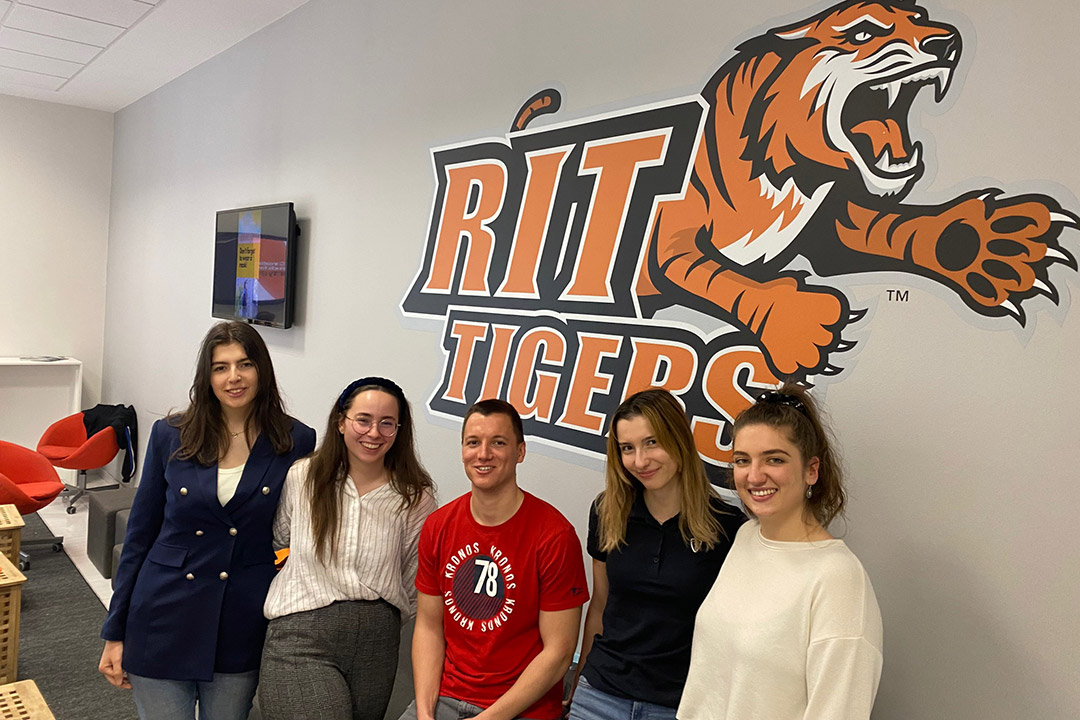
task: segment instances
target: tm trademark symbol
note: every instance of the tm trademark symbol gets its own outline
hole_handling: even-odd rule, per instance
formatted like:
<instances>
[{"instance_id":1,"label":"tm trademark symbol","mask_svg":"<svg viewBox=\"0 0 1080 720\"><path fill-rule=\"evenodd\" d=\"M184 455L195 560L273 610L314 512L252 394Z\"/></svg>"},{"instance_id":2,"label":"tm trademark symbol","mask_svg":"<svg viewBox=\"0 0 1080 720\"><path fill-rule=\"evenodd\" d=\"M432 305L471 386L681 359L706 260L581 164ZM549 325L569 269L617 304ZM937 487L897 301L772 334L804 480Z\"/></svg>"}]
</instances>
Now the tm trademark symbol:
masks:
<instances>
[{"instance_id":1,"label":"tm trademark symbol","mask_svg":"<svg viewBox=\"0 0 1080 720\"><path fill-rule=\"evenodd\" d=\"M889 301L898 302L909 302L909 290L891 289L886 290Z\"/></svg>"}]
</instances>

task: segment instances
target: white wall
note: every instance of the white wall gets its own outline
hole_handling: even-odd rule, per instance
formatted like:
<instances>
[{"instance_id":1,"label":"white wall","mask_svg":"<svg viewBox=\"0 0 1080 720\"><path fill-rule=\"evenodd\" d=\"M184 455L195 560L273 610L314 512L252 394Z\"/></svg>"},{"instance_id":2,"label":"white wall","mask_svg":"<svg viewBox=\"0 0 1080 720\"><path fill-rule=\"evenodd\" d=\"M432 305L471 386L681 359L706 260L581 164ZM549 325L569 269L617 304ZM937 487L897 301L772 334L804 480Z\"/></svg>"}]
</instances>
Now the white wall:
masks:
<instances>
[{"instance_id":1,"label":"white wall","mask_svg":"<svg viewBox=\"0 0 1080 720\"><path fill-rule=\"evenodd\" d=\"M210 323L211 240L216 209L290 200L296 203L304 234L298 326L288 331L263 330L293 414L320 428L337 391L357 375L385 374L398 380L420 409L442 370L438 328L403 321L396 306L421 261L433 187L429 147L504 133L519 105L535 91L556 84L564 91L563 119L697 91L742 38L819 9L790 0L736 3L567 2L357 3L347 0L317 0L117 114L109 251L104 390L106 401L135 403L144 421L185 404L197 343ZM1062 308L1035 302L1023 333L1010 320L981 321L926 282L868 279L853 290L859 302L874 309L848 370L825 396L850 467L852 499L846 537L873 579L886 622L886 662L875 719L1071 718L1080 704L1080 627L1075 610L1080 584L1076 436L1080 423L1080 388L1074 376L1080 343L1080 311L1069 306L1077 275L1060 265L1051 276L1062 290ZM1055 2L1052 14L1009 3L948 0L928 5L931 16L958 24L966 37L961 76L946 109L921 116L913 126L933 152L932 173L920 183L922 196L943 198L994 184L1016 191L1045 188L1074 210L1080 208L1073 31L1080 21L1077 5ZM601 466L533 445L522 472L523 486L552 501L583 529L588 502L601 486ZM419 412L421 452L447 500L465 490L455 427ZM886 288L910 289L910 303L888 303ZM1065 243L1075 254L1080 247L1074 231Z\"/></svg>"},{"instance_id":2,"label":"white wall","mask_svg":"<svg viewBox=\"0 0 1080 720\"><path fill-rule=\"evenodd\" d=\"M105 314L105 281L112 160L113 114L6 96L0 96L0 269L0 355L65 355L79 358L84 364L83 406L96 404L100 398Z\"/></svg>"}]
</instances>

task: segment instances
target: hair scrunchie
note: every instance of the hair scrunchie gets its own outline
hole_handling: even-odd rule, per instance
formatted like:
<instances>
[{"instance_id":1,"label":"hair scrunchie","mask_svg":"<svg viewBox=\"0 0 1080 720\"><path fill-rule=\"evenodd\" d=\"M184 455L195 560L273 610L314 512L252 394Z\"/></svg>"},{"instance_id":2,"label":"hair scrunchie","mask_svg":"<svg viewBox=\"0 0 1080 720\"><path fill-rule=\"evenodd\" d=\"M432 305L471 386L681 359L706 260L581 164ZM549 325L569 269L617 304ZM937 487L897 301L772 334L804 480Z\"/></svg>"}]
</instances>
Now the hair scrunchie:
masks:
<instances>
[{"instance_id":1,"label":"hair scrunchie","mask_svg":"<svg viewBox=\"0 0 1080 720\"><path fill-rule=\"evenodd\" d=\"M804 403L796 396L779 392L775 390L769 390L758 395L756 399L756 403L772 404L777 405L785 405L791 407L805 417L809 418L809 413Z\"/></svg>"}]
</instances>

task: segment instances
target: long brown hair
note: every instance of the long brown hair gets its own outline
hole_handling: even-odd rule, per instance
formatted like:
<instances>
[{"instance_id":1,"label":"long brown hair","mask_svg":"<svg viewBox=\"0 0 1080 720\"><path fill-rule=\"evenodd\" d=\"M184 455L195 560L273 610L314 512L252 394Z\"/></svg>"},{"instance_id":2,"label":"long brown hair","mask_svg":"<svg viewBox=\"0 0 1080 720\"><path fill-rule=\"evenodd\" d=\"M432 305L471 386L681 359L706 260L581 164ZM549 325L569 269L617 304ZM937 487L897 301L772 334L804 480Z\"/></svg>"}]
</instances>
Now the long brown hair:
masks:
<instances>
[{"instance_id":1,"label":"long brown hair","mask_svg":"<svg viewBox=\"0 0 1080 720\"><path fill-rule=\"evenodd\" d=\"M201 344L196 364L195 376L189 392L189 406L184 412L168 416L170 424L180 429L180 445L174 456L181 460L193 459L205 466L215 465L229 447L231 439L219 401L213 391L210 380L213 354L217 346L237 343L242 347L248 359L256 366L258 386L250 413L245 421L244 432L250 446L260 432L265 433L277 455L285 454L292 449L292 419L285 413L268 349L258 332L250 325L236 321L217 323L208 331Z\"/></svg>"},{"instance_id":2,"label":"long brown hair","mask_svg":"<svg viewBox=\"0 0 1080 720\"><path fill-rule=\"evenodd\" d=\"M818 476L810 498L805 500L806 507L824 529L837 517L843 515L846 499L846 493L843 486L843 470L821 410L803 386L785 382L779 390L762 393L754 404L743 410L736 419L732 430L735 437L742 428L752 425L765 425L783 434L798 448L804 465L816 456L819 460Z\"/></svg>"},{"instance_id":3,"label":"long brown hair","mask_svg":"<svg viewBox=\"0 0 1080 720\"><path fill-rule=\"evenodd\" d=\"M611 416L606 447L607 459L604 490L597 502L599 540L601 550L612 551L624 545L629 512L644 486L624 467L616 433L617 422L637 417L643 417L652 428L656 441L677 463L681 505L679 525L682 538L689 547L693 539L711 550L724 530L710 511L723 502L711 487L695 444L690 426L682 407L670 392L658 387L635 393L624 401Z\"/></svg>"},{"instance_id":4,"label":"long brown hair","mask_svg":"<svg viewBox=\"0 0 1080 720\"><path fill-rule=\"evenodd\" d=\"M400 387L392 381L379 377L366 377L355 381L345 388L331 409L321 443L311 458L307 473L306 486L310 502L316 558L325 564L337 541L341 511L341 496L343 487L348 478L348 450L339 426L354 398L365 391L376 390L390 395L397 400L399 427L393 443L384 456L383 461L391 486L401 497L403 511L412 508L420 499L424 492L434 489L434 483L416 454L413 419L410 405Z\"/></svg>"}]
</instances>

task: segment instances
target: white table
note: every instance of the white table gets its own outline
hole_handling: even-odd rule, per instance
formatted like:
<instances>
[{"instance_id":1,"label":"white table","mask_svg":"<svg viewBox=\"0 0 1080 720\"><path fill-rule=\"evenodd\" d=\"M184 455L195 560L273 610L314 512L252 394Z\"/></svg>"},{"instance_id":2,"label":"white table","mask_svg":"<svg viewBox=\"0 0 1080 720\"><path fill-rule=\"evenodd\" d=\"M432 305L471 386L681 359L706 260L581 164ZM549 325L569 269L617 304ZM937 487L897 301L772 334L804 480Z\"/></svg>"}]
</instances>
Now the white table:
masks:
<instances>
[{"instance_id":1,"label":"white table","mask_svg":"<svg viewBox=\"0 0 1080 720\"><path fill-rule=\"evenodd\" d=\"M16 357L0 357L0 439L34 449L46 428L58 419L81 411L83 363L78 359L70 358L48 361L36 358ZM62 480L73 483L77 471L58 469Z\"/></svg>"}]
</instances>

